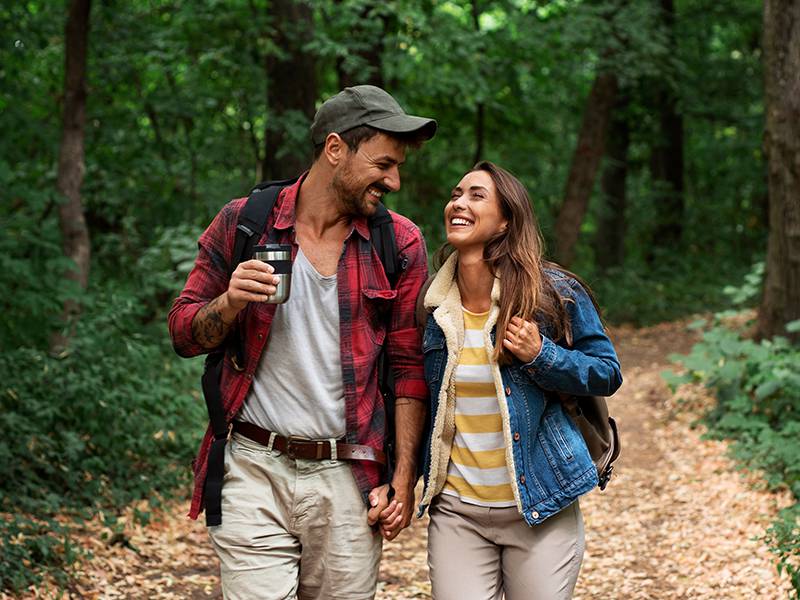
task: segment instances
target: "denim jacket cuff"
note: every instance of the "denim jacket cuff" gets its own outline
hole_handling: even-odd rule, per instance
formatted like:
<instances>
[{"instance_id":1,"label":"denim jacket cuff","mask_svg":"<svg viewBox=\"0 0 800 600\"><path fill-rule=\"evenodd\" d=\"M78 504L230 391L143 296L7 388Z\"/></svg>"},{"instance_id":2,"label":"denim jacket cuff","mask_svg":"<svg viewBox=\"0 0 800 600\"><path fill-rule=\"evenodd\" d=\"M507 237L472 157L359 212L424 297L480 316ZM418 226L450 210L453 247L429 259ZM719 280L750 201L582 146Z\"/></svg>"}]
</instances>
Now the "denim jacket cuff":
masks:
<instances>
[{"instance_id":1,"label":"denim jacket cuff","mask_svg":"<svg viewBox=\"0 0 800 600\"><path fill-rule=\"evenodd\" d=\"M557 347L555 343L547 337L542 334L542 343L539 354L530 362L522 366L522 369L530 378L535 379L536 375L544 373L550 370L555 362Z\"/></svg>"}]
</instances>

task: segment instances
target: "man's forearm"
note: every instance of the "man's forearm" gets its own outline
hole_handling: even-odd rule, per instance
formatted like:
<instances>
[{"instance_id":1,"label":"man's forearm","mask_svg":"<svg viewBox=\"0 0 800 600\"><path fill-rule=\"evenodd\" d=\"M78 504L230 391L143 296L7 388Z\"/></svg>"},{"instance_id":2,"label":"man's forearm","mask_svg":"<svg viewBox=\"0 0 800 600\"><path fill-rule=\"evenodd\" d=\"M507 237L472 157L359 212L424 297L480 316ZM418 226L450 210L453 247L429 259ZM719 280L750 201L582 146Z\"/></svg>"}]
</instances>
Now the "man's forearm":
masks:
<instances>
[{"instance_id":1,"label":"man's forearm","mask_svg":"<svg viewBox=\"0 0 800 600\"><path fill-rule=\"evenodd\" d=\"M409 398L397 398L395 408L396 456L395 476L407 480L416 480L417 468L417 456L427 411L427 405L422 401Z\"/></svg>"},{"instance_id":2,"label":"man's forearm","mask_svg":"<svg viewBox=\"0 0 800 600\"><path fill-rule=\"evenodd\" d=\"M197 312L192 322L192 333L196 342L205 348L210 349L217 347L225 338L236 318L238 311L232 308L227 301L227 292L211 301Z\"/></svg>"}]
</instances>

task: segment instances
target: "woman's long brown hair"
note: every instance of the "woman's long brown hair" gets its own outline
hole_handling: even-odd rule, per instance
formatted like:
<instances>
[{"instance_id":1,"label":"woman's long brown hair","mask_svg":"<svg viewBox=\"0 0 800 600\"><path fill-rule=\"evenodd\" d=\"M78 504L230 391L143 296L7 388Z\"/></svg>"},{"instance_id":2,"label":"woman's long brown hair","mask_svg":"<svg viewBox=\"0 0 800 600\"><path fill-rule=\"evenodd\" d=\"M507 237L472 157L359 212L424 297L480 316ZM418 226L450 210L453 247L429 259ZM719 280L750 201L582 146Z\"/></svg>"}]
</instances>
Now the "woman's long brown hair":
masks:
<instances>
[{"instance_id":1,"label":"woman's long brown hair","mask_svg":"<svg viewBox=\"0 0 800 600\"><path fill-rule=\"evenodd\" d=\"M502 344L509 321L514 316L548 326L548 335L557 340L565 337L568 345L572 343L569 318L566 308L567 301L558 294L543 268L553 268L572 276L568 271L543 259L544 244L527 191L520 181L506 170L488 161L480 161L469 172L483 171L489 174L494 182L502 213L508 224L506 229L499 232L486 243L483 256L491 272L501 280L501 292L494 358L498 363L505 364L512 362L513 356ZM435 268L439 268L455 248L446 243L435 255ZM591 291L584 285L591 298Z\"/></svg>"}]
</instances>

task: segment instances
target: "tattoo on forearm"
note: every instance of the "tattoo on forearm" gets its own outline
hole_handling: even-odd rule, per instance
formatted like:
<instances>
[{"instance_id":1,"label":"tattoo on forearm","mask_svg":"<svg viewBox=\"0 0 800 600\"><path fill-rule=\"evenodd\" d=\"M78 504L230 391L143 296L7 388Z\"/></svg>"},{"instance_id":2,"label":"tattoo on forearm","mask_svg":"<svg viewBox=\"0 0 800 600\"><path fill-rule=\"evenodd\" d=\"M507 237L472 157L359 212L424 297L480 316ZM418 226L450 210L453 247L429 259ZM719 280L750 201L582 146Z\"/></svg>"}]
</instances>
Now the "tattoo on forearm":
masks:
<instances>
[{"instance_id":1,"label":"tattoo on forearm","mask_svg":"<svg viewBox=\"0 0 800 600\"><path fill-rule=\"evenodd\" d=\"M223 319L221 310L219 306L220 299L216 298L200 309L193 320L192 325L192 332L195 339L199 344L205 348L213 348L219 345L225 338L231 326L231 323L226 323Z\"/></svg>"}]
</instances>

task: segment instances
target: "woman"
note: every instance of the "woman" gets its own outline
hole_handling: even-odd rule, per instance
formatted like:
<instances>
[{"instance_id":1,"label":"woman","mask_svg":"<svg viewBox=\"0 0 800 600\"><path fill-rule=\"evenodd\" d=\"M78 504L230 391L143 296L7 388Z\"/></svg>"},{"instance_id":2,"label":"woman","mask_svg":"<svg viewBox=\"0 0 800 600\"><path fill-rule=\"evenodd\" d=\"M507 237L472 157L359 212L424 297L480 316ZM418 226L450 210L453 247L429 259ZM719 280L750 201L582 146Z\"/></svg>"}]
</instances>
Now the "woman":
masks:
<instances>
[{"instance_id":1,"label":"woman","mask_svg":"<svg viewBox=\"0 0 800 600\"><path fill-rule=\"evenodd\" d=\"M439 253L441 266L423 299L428 313L423 344L426 377L431 393L431 433L427 440L424 490L420 514L430 505L429 560L433 597L437 600L499 599L504 594L507 600L551 600L571 598L584 552L583 522L577 499L598 484L597 472L580 433L559 402L559 394L611 396L622 382L619 362L587 290L570 274L542 261L542 240L525 188L513 175L489 162L479 162L456 186L444 211L447 243Z\"/></svg>"}]
</instances>

